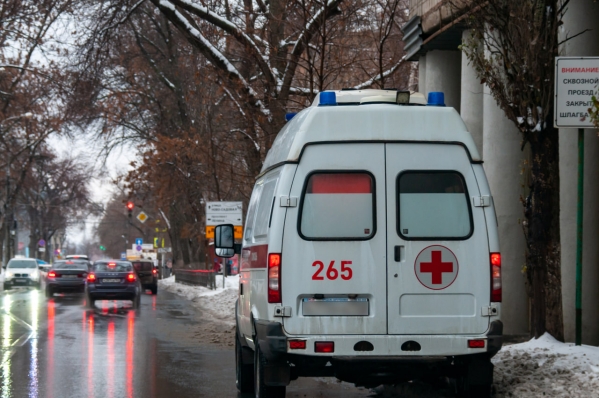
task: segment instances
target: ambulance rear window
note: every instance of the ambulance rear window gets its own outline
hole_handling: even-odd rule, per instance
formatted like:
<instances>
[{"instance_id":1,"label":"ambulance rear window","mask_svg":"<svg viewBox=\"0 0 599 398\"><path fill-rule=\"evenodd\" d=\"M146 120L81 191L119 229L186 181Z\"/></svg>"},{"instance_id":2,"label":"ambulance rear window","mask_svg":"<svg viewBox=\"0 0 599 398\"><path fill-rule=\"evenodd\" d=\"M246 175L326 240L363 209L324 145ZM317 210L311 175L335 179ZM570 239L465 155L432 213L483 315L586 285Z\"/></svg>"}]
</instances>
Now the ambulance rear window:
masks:
<instances>
[{"instance_id":1,"label":"ambulance rear window","mask_svg":"<svg viewBox=\"0 0 599 398\"><path fill-rule=\"evenodd\" d=\"M299 231L300 235L306 240L368 240L375 234L375 200L374 177L366 172L319 172L310 175L307 181L301 201Z\"/></svg>"},{"instance_id":2,"label":"ambulance rear window","mask_svg":"<svg viewBox=\"0 0 599 398\"><path fill-rule=\"evenodd\" d=\"M464 179L460 173L452 171L409 171L399 175L397 185L398 197L398 232L401 237L408 240L415 239L428 240L439 239L458 240L471 237L473 227L468 193Z\"/></svg>"}]
</instances>

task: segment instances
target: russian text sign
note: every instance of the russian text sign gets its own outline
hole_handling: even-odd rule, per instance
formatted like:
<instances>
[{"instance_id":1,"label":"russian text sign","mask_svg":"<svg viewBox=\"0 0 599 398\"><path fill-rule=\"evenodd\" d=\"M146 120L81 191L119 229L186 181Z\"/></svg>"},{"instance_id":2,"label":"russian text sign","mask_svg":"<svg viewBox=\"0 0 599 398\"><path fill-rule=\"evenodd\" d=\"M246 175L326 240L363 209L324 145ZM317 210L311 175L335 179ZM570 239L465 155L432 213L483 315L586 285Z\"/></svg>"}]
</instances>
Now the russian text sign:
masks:
<instances>
[{"instance_id":1,"label":"russian text sign","mask_svg":"<svg viewBox=\"0 0 599 398\"><path fill-rule=\"evenodd\" d=\"M599 81L599 57L556 57L555 66L555 75L556 79L554 103L554 126L560 128L590 128L594 126L590 119L588 110L592 104L591 98L593 95L597 96Z\"/></svg>"},{"instance_id":2,"label":"russian text sign","mask_svg":"<svg viewBox=\"0 0 599 398\"><path fill-rule=\"evenodd\" d=\"M214 226L224 224L232 224L235 226L242 226L242 202L206 202L206 226Z\"/></svg>"}]
</instances>

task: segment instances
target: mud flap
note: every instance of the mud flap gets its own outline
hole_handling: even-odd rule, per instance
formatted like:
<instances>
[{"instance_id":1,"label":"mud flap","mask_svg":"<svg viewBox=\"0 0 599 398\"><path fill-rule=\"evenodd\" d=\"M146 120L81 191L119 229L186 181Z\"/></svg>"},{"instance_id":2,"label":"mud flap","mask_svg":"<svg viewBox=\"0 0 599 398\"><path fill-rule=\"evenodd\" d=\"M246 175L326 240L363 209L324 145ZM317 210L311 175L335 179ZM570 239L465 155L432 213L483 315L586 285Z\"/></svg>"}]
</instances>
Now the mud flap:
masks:
<instances>
[{"instance_id":1,"label":"mud flap","mask_svg":"<svg viewBox=\"0 0 599 398\"><path fill-rule=\"evenodd\" d=\"M287 349L287 339L283 332L281 323L273 322L256 321L255 328L257 334L256 340L266 360L264 367L264 383L269 386L286 386L290 384L291 378L291 369L286 359Z\"/></svg>"}]
</instances>

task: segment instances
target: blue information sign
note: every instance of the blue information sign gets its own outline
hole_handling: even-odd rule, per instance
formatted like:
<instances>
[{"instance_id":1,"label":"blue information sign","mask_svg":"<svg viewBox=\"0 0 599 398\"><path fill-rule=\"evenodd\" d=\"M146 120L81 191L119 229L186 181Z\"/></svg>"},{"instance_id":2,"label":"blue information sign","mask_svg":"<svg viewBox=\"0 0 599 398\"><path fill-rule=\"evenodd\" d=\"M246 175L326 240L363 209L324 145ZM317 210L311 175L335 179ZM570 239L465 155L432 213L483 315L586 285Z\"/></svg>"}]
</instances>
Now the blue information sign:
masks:
<instances>
[{"instance_id":1,"label":"blue information sign","mask_svg":"<svg viewBox=\"0 0 599 398\"><path fill-rule=\"evenodd\" d=\"M141 246L143 243L143 239L141 238L136 238L135 243L136 245Z\"/></svg>"}]
</instances>

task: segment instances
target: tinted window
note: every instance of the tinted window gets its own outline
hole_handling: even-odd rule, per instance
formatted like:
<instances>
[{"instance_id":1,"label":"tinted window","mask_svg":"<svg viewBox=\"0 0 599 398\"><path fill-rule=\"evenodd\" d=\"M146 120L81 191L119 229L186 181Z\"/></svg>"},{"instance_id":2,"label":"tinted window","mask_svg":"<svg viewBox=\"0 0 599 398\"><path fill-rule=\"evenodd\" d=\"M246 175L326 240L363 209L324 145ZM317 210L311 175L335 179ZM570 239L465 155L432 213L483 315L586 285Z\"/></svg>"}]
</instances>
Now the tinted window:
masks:
<instances>
[{"instance_id":1,"label":"tinted window","mask_svg":"<svg viewBox=\"0 0 599 398\"><path fill-rule=\"evenodd\" d=\"M258 201L260 197L262 191L263 185L261 180L255 186L251 196L246 219L246 225L245 229L244 238L247 241L251 239L253 231L253 227Z\"/></svg>"},{"instance_id":2,"label":"tinted window","mask_svg":"<svg viewBox=\"0 0 599 398\"><path fill-rule=\"evenodd\" d=\"M37 263L36 261L28 260L12 260L8 262L7 268L38 268Z\"/></svg>"},{"instance_id":3,"label":"tinted window","mask_svg":"<svg viewBox=\"0 0 599 398\"><path fill-rule=\"evenodd\" d=\"M457 172L427 172L414 171L402 173L398 179L398 197L399 214L398 231L401 236L407 239L429 239L436 238L463 239L469 237L472 232L471 212L467 191L464 180L461 174Z\"/></svg>"},{"instance_id":4,"label":"tinted window","mask_svg":"<svg viewBox=\"0 0 599 398\"><path fill-rule=\"evenodd\" d=\"M153 263L145 262L133 262L133 267L138 271L151 271L153 268Z\"/></svg>"},{"instance_id":5,"label":"tinted window","mask_svg":"<svg viewBox=\"0 0 599 398\"><path fill-rule=\"evenodd\" d=\"M94 264L94 271L103 272L129 272L133 270L130 263L116 262L111 262L109 263L98 263Z\"/></svg>"},{"instance_id":6,"label":"tinted window","mask_svg":"<svg viewBox=\"0 0 599 398\"><path fill-rule=\"evenodd\" d=\"M310 176L305 186L300 212L300 233L305 239L318 240L361 240L368 239L375 234L375 210L374 179L370 174L363 172L361 173L315 173Z\"/></svg>"},{"instance_id":7,"label":"tinted window","mask_svg":"<svg viewBox=\"0 0 599 398\"><path fill-rule=\"evenodd\" d=\"M273 197L277 181L276 179L265 182L264 187L263 187L259 202L256 213L254 229L254 238L264 237L267 235L269 224L271 211L273 203Z\"/></svg>"},{"instance_id":8,"label":"tinted window","mask_svg":"<svg viewBox=\"0 0 599 398\"><path fill-rule=\"evenodd\" d=\"M87 270L88 268L87 263L66 261L67 262L55 262L52 267L54 269L68 269Z\"/></svg>"}]
</instances>

